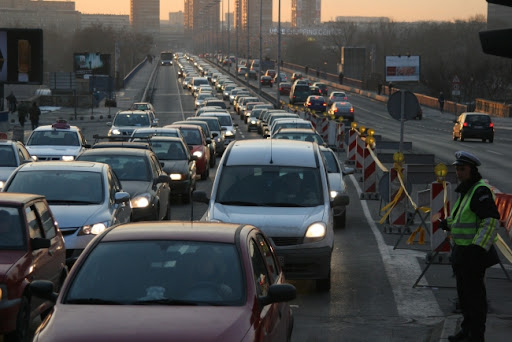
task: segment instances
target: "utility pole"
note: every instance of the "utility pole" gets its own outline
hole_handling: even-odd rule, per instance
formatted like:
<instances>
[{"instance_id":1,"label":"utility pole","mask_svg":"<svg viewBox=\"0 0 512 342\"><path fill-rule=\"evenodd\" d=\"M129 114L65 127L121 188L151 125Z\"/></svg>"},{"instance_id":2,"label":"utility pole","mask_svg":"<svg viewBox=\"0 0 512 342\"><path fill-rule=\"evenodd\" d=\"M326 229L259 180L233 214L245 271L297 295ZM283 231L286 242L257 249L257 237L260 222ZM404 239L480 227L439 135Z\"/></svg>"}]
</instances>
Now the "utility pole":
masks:
<instances>
[{"instance_id":1,"label":"utility pole","mask_svg":"<svg viewBox=\"0 0 512 342\"><path fill-rule=\"evenodd\" d=\"M276 88L277 92L276 96L277 102L277 106L279 109L280 105L280 97L279 84L282 81L280 77L281 75L280 67L281 63L281 0L279 0L278 5L278 41L277 62L277 72L278 78L277 76L278 82L279 82Z\"/></svg>"},{"instance_id":2,"label":"utility pole","mask_svg":"<svg viewBox=\"0 0 512 342\"><path fill-rule=\"evenodd\" d=\"M259 63L258 82L258 93L261 97L261 86L262 88L261 81L261 74L262 68L261 70L262 62L262 16L263 12L262 10L263 0L260 0L260 10L259 37Z\"/></svg>"}]
</instances>

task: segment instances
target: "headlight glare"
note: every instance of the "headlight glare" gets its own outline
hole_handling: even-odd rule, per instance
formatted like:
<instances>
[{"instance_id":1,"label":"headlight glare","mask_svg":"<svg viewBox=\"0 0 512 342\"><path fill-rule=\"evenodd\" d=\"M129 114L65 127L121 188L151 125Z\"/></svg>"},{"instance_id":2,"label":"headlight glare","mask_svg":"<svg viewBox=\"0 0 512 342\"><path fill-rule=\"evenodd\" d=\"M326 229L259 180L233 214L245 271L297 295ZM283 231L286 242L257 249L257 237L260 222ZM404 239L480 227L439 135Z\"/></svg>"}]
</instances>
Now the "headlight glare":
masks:
<instances>
[{"instance_id":1,"label":"headlight glare","mask_svg":"<svg viewBox=\"0 0 512 342\"><path fill-rule=\"evenodd\" d=\"M330 198L333 199L338 195L338 192L336 191L330 191Z\"/></svg>"},{"instance_id":2,"label":"headlight glare","mask_svg":"<svg viewBox=\"0 0 512 342\"><path fill-rule=\"evenodd\" d=\"M74 160L74 156L62 156L62 160L65 161L72 161Z\"/></svg>"},{"instance_id":3,"label":"headlight glare","mask_svg":"<svg viewBox=\"0 0 512 342\"><path fill-rule=\"evenodd\" d=\"M174 173L170 174L170 176L171 180L176 181L177 181L181 180L185 178L184 175L177 173Z\"/></svg>"},{"instance_id":4,"label":"headlight glare","mask_svg":"<svg viewBox=\"0 0 512 342\"><path fill-rule=\"evenodd\" d=\"M81 229L78 235L96 235L100 234L107 228L108 222L101 222L96 224L88 225L84 225Z\"/></svg>"},{"instance_id":5,"label":"headlight glare","mask_svg":"<svg viewBox=\"0 0 512 342\"><path fill-rule=\"evenodd\" d=\"M319 241L323 239L325 237L326 233L326 227L324 223L320 222L316 222L316 223L311 224L308 228L306 232L304 242L307 243Z\"/></svg>"},{"instance_id":6,"label":"headlight glare","mask_svg":"<svg viewBox=\"0 0 512 342\"><path fill-rule=\"evenodd\" d=\"M198 158L202 158L203 154L201 151L197 151L192 154L198 157Z\"/></svg>"},{"instance_id":7,"label":"headlight glare","mask_svg":"<svg viewBox=\"0 0 512 342\"><path fill-rule=\"evenodd\" d=\"M143 194L131 199L130 203L132 208L145 208L149 206L150 202L150 198L151 198L149 194Z\"/></svg>"}]
</instances>

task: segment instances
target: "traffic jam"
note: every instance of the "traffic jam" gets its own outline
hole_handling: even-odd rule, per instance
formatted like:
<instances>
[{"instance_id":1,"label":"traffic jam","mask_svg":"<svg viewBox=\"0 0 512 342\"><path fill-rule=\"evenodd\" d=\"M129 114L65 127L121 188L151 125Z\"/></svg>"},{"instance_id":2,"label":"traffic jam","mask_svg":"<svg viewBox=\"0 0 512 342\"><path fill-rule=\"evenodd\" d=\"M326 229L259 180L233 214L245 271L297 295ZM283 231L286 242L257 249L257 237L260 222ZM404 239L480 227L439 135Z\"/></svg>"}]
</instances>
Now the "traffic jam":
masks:
<instances>
[{"instance_id":1,"label":"traffic jam","mask_svg":"<svg viewBox=\"0 0 512 342\"><path fill-rule=\"evenodd\" d=\"M292 341L308 320L295 314L312 297L332 295L341 281L334 273L334 256L340 248L336 236L347 227L347 215L355 216L346 178L357 171L345 164L346 154L325 141L312 122L292 108L300 105L300 111L328 115L349 126L357 119L349 92L309 80L300 73L289 75L278 71L275 65L240 60L234 69L231 56L200 56L164 51L159 60L159 73L169 72L180 89L180 101L194 109L171 122L149 101L135 101L126 109L118 110L104 127L90 138L90 127L61 119L34 129L23 144L0 132L0 272L0 341L101 341L105 340L192 341ZM291 106L278 106L254 90L259 87L274 95L277 91Z\"/></svg>"}]
</instances>

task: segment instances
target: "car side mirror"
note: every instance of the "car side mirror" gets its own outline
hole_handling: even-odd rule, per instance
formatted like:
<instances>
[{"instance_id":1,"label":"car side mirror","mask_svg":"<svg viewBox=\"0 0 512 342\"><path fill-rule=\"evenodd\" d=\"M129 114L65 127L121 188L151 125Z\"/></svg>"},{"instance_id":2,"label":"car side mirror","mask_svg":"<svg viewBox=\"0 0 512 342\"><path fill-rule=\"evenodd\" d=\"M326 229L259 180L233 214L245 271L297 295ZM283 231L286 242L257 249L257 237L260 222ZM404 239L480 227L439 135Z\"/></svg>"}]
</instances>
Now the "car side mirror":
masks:
<instances>
[{"instance_id":1,"label":"car side mirror","mask_svg":"<svg viewBox=\"0 0 512 342\"><path fill-rule=\"evenodd\" d=\"M55 304L58 296L56 292L54 292L54 285L52 281L46 280L33 280L29 285L30 293L35 296L44 299L48 300Z\"/></svg>"},{"instance_id":2,"label":"car side mirror","mask_svg":"<svg viewBox=\"0 0 512 342\"><path fill-rule=\"evenodd\" d=\"M159 175L158 178L155 179L154 184L165 183L167 182L168 184L170 181L170 177L167 175Z\"/></svg>"},{"instance_id":3,"label":"car side mirror","mask_svg":"<svg viewBox=\"0 0 512 342\"><path fill-rule=\"evenodd\" d=\"M216 132L212 132L212 134L211 134L213 138L217 137L219 134Z\"/></svg>"},{"instance_id":4,"label":"car side mirror","mask_svg":"<svg viewBox=\"0 0 512 342\"><path fill-rule=\"evenodd\" d=\"M266 296L261 296L258 298L259 304L263 307L269 304L280 302L285 302L293 300L296 298L296 289L294 285L288 284L272 284L269 288Z\"/></svg>"},{"instance_id":5,"label":"car side mirror","mask_svg":"<svg viewBox=\"0 0 512 342\"><path fill-rule=\"evenodd\" d=\"M130 201L130 194L126 192L117 192L114 197L115 201L115 203L125 203Z\"/></svg>"},{"instance_id":6,"label":"car side mirror","mask_svg":"<svg viewBox=\"0 0 512 342\"><path fill-rule=\"evenodd\" d=\"M212 142L211 138L207 137L209 138L206 138L206 144L211 144Z\"/></svg>"}]
</instances>

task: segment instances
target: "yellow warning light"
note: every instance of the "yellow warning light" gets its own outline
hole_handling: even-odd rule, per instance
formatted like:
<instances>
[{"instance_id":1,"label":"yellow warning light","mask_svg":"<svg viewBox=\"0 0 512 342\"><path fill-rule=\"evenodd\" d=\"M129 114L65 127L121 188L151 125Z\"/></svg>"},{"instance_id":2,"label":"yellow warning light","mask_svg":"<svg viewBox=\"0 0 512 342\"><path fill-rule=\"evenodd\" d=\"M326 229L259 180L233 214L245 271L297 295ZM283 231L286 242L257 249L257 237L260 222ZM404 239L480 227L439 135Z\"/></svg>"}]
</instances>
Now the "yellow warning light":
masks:
<instances>
[{"instance_id":1,"label":"yellow warning light","mask_svg":"<svg viewBox=\"0 0 512 342\"><path fill-rule=\"evenodd\" d=\"M369 146L373 146L375 143L375 138L373 136L369 135L366 139L366 141L365 139L367 145Z\"/></svg>"},{"instance_id":2,"label":"yellow warning light","mask_svg":"<svg viewBox=\"0 0 512 342\"><path fill-rule=\"evenodd\" d=\"M405 159L404 154L401 152L395 152L393 155L393 161L396 163L403 163Z\"/></svg>"},{"instance_id":3,"label":"yellow warning light","mask_svg":"<svg viewBox=\"0 0 512 342\"><path fill-rule=\"evenodd\" d=\"M363 134L365 133L366 129L366 127L364 126L360 126L359 129L360 133Z\"/></svg>"},{"instance_id":4,"label":"yellow warning light","mask_svg":"<svg viewBox=\"0 0 512 342\"><path fill-rule=\"evenodd\" d=\"M339 122L343 122L344 118L343 120L343 116L340 116L338 119Z\"/></svg>"},{"instance_id":5,"label":"yellow warning light","mask_svg":"<svg viewBox=\"0 0 512 342\"><path fill-rule=\"evenodd\" d=\"M331 120L335 120L335 115L334 114L330 114L330 118Z\"/></svg>"},{"instance_id":6,"label":"yellow warning light","mask_svg":"<svg viewBox=\"0 0 512 342\"><path fill-rule=\"evenodd\" d=\"M442 163L438 163L434 168L434 171L435 175L439 178L444 178L447 176L448 170L446 165Z\"/></svg>"},{"instance_id":7,"label":"yellow warning light","mask_svg":"<svg viewBox=\"0 0 512 342\"><path fill-rule=\"evenodd\" d=\"M351 125L351 129L355 130L357 127L357 123L356 122L352 122Z\"/></svg>"},{"instance_id":8,"label":"yellow warning light","mask_svg":"<svg viewBox=\"0 0 512 342\"><path fill-rule=\"evenodd\" d=\"M373 136L375 133L374 129L369 128L368 130L367 128L367 135L369 136Z\"/></svg>"}]
</instances>

